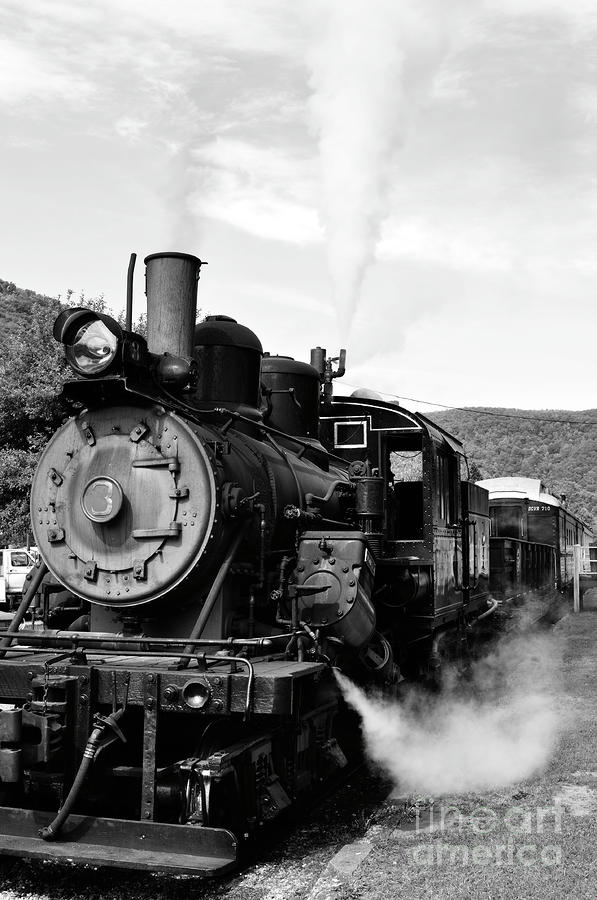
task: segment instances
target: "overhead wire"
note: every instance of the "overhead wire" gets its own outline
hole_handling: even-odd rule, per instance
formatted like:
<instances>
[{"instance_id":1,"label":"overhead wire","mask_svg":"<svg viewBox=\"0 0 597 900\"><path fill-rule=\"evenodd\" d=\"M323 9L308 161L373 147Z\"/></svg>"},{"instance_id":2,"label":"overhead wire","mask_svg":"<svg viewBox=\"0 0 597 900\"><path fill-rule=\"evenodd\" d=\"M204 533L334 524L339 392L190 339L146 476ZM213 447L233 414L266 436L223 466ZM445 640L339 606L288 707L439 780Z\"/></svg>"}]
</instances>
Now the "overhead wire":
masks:
<instances>
[{"instance_id":1,"label":"overhead wire","mask_svg":"<svg viewBox=\"0 0 597 900\"><path fill-rule=\"evenodd\" d=\"M531 416L512 413L501 413L477 407L465 407L455 406L403 396L404 395L396 395L398 399L405 400L431 406L437 406L443 409L454 410L465 412L472 412L481 415L503 418L509 418L525 420L536 422L545 422L563 424L568 424L586 426L593 426L597 425L597 420L593 421L588 420L566 419L537 416Z\"/></svg>"}]
</instances>

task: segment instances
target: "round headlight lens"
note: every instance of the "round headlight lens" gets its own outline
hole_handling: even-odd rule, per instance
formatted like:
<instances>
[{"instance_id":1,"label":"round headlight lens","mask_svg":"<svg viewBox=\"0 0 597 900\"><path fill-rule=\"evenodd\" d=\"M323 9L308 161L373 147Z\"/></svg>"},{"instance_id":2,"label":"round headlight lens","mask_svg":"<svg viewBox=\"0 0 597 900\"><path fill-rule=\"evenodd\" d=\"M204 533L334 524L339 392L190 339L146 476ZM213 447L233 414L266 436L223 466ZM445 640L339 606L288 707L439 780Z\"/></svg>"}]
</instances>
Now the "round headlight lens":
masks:
<instances>
[{"instance_id":1,"label":"round headlight lens","mask_svg":"<svg viewBox=\"0 0 597 900\"><path fill-rule=\"evenodd\" d=\"M112 362L116 356L118 345L118 339L109 329L103 321L95 320L85 324L77 331L73 341L67 347L66 354L68 360L73 367L83 375L95 375L105 370Z\"/></svg>"}]
</instances>

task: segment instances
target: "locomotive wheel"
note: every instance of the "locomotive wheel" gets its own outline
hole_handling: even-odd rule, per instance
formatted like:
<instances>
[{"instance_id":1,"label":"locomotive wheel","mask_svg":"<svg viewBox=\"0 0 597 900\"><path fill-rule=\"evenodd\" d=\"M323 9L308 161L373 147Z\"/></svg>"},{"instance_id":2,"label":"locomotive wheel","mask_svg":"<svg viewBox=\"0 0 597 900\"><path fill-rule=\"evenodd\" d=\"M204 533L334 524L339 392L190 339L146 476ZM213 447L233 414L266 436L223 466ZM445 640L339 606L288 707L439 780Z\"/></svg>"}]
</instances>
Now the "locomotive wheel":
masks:
<instances>
[{"instance_id":1,"label":"locomotive wheel","mask_svg":"<svg viewBox=\"0 0 597 900\"><path fill-rule=\"evenodd\" d=\"M181 818L186 821L195 821L207 827L227 828L239 837L246 835L248 826L243 795L243 788L235 767L232 772L224 776L221 780L205 781L202 775L198 777L190 775L185 790L187 812L194 810L188 817L183 810ZM213 754L241 740L246 733L245 728L227 720L217 719L208 724L192 755L198 759L206 759Z\"/></svg>"},{"instance_id":2,"label":"locomotive wheel","mask_svg":"<svg viewBox=\"0 0 597 900\"><path fill-rule=\"evenodd\" d=\"M208 757L215 752L223 749L227 746L240 740L246 733L244 726L239 726L233 722L227 719L218 718L213 720L206 726L196 747L192 755L197 758L204 759Z\"/></svg>"}]
</instances>

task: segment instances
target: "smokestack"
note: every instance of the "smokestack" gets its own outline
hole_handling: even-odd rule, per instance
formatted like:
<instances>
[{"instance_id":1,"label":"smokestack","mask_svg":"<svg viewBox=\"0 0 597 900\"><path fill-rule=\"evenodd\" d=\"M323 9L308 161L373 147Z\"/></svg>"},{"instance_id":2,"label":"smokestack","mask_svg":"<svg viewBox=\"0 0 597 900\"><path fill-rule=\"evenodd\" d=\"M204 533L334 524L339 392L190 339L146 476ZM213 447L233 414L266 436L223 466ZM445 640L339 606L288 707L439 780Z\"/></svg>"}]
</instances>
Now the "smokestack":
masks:
<instances>
[{"instance_id":1,"label":"smokestack","mask_svg":"<svg viewBox=\"0 0 597 900\"><path fill-rule=\"evenodd\" d=\"M188 254L173 252L163 252L149 255L144 260L146 268L147 324L148 349L155 354L171 353L178 356L191 357L192 353L197 303L197 284L202 263L198 257Z\"/></svg>"}]
</instances>

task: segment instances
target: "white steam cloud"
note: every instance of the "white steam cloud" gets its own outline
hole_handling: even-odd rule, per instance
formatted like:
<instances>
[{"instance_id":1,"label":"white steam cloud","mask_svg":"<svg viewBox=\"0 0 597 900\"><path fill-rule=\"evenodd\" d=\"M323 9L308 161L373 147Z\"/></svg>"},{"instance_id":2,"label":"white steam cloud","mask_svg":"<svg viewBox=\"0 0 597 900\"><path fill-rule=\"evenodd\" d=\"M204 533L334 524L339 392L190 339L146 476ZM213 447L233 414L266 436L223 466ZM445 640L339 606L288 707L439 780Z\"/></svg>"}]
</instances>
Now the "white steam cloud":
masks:
<instances>
[{"instance_id":1,"label":"white steam cloud","mask_svg":"<svg viewBox=\"0 0 597 900\"><path fill-rule=\"evenodd\" d=\"M348 703L360 714L368 755L392 777L399 792L438 796L501 787L529 777L546 765L555 747L561 724L557 710L557 667L559 652L556 640L550 636L527 637L505 642L491 655L476 665L465 696L460 688L431 697L417 690L402 702L368 696L342 674L336 675Z\"/></svg>"},{"instance_id":2,"label":"white steam cloud","mask_svg":"<svg viewBox=\"0 0 597 900\"><path fill-rule=\"evenodd\" d=\"M412 115L427 91L449 48L450 39L459 20L464 0L346 0L340 4L333 0L311 0L307 7L313 19L312 45L307 55L313 93L310 103L313 121L319 138L322 185L322 216L328 243L328 264L335 304L341 321L348 331L356 307L367 265L373 260L382 222L387 213L387 198L395 154L403 139Z\"/></svg>"}]
</instances>

